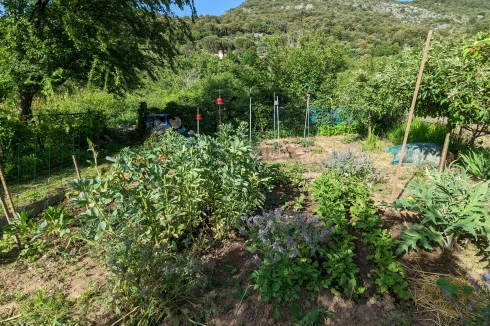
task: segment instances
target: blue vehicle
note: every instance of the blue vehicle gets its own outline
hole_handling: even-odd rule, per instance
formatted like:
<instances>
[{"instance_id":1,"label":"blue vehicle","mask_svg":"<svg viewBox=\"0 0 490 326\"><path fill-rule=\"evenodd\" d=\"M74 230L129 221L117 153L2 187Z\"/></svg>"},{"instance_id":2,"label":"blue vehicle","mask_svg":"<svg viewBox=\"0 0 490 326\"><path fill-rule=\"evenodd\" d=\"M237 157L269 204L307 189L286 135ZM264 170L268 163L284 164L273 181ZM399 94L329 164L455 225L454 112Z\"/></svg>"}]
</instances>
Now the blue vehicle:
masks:
<instances>
[{"instance_id":1,"label":"blue vehicle","mask_svg":"<svg viewBox=\"0 0 490 326\"><path fill-rule=\"evenodd\" d=\"M169 114L151 114L146 116L146 130L147 134L151 134L152 132L160 130L164 132L167 129L172 128L180 134L187 137L194 135L194 131L188 129L183 126L181 121L179 117L174 117Z\"/></svg>"}]
</instances>

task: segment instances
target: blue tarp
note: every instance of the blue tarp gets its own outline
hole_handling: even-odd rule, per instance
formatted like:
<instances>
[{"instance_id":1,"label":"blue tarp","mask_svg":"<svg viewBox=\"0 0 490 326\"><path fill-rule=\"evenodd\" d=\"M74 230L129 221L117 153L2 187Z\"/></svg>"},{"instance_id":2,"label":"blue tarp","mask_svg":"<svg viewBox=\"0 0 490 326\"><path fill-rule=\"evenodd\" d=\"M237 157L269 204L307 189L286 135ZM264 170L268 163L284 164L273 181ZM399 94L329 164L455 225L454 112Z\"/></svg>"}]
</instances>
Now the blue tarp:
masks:
<instances>
[{"instance_id":1,"label":"blue tarp","mask_svg":"<svg viewBox=\"0 0 490 326\"><path fill-rule=\"evenodd\" d=\"M442 150L442 147L439 145L431 143L407 143L403 159L403 163L410 164L428 164L434 166L438 166L440 162ZM394 164L398 164L401 150L401 145L388 148L387 153L393 154L394 156L392 163Z\"/></svg>"}]
</instances>

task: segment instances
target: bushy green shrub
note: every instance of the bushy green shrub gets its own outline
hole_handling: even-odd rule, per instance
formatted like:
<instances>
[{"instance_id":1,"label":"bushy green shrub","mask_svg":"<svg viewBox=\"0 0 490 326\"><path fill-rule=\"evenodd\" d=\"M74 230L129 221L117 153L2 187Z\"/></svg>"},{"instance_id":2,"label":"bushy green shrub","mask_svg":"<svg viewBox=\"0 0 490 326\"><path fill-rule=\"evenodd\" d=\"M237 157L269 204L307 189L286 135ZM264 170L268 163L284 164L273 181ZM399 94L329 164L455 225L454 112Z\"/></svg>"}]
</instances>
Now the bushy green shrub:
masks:
<instances>
[{"instance_id":1,"label":"bushy green shrub","mask_svg":"<svg viewBox=\"0 0 490 326\"><path fill-rule=\"evenodd\" d=\"M361 152L357 153L349 150L345 151L336 151L334 150L328 159L321 162L322 165L327 169L336 169L355 177L360 178L369 182L377 182L381 180L381 176L377 170L373 166L373 161L368 152Z\"/></svg>"},{"instance_id":2,"label":"bushy green shrub","mask_svg":"<svg viewBox=\"0 0 490 326\"><path fill-rule=\"evenodd\" d=\"M352 134L359 133L360 131L360 125L356 122L348 124L349 123L343 122L341 123L336 125L332 125L327 123L322 125L318 127L317 135L320 136L335 136Z\"/></svg>"},{"instance_id":3,"label":"bushy green shrub","mask_svg":"<svg viewBox=\"0 0 490 326\"><path fill-rule=\"evenodd\" d=\"M185 138L173 132L167 132L153 148L136 150L126 149L116 158L111 172L104 179L84 179L71 182L71 191L76 194L75 203L84 208L82 226L85 236L98 242L105 253L109 266L113 266L116 297L114 303L125 309L139 304L141 319L148 310L155 316L170 313L181 301L186 300L194 285L203 283L200 277L201 270L190 265L200 262L190 254L206 236L216 238L227 237L241 216L249 214L263 203L267 182L263 175L263 166L247 139L245 126L235 131L228 125L222 125L216 137L202 136L195 138ZM164 266L174 266L179 273L163 273Z\"/></svg>"},{"instance_id":4,"label":"bushy green shrub","mask_svg":"<svg viewBox=\"0 0 490 326\"><path fill-rule=\"evenodd\" d=\"M412 184L406 191L407 197L396 201L395 206L400 209L413 211L420 214L422 218L421 222L403 230L400 247L398 249L398 253L422 247L432 251L434 243L451 250L461 237L470 237L487 243L490 237L488 196L490 181L475 183L471 181L463 169L461 173L449 170L443 173L427 171L427 182Z\"/></svg>"},{"instance_id":5,"label":"bushy green shrub","mask_svg":"<svg viewBox=\"0 0 490 326\"><path fill-rule=\"evenodd\" d=\"M370 189L361 178L349 174L338 168L329 169L312 183L312 197L317 206L316 211L322 218L331 220L334 225L334 230L331 243L322 254L327 258L323 264L327 277L323 283L325 287L330 288L333 293L350 297L362 293L366 290L359 285L358 278L359 269L354 262L356 244L354 240L358 234L362 235L364 241L367 245L369 254L367 258L373 262L373 267L370 274L374 284L378 285L380 293L390 292L398 295L402 298L407 299L411 296L406 289L408 284L404 281L405 272L402 266L396 261L392 251L394 244L388 231L381 229L382 224L381 217L376 214L376 210L372 202Z\"/></svg>"},{"instance_id":6,"label":"bushy green shrub","mask_svg":"<svg viewBox=\"0 0 490 326\"><path fill-rule=\"evenodd\" d=\"M460 154L461 164L467 171L470 174L476 178L483 180L490 180L490 150L486 149L479 150L471 151L466 154Z\"/></svg>"}]
</instances>

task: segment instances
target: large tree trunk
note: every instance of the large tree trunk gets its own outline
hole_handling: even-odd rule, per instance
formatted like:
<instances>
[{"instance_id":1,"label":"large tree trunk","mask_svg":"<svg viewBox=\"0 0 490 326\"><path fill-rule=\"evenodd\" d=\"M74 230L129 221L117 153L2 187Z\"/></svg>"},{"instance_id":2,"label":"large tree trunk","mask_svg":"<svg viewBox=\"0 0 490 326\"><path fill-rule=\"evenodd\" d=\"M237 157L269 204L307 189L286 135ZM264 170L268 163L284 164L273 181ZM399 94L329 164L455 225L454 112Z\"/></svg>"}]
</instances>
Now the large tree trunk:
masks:
<instances>
[{"instance_id":1,"label":"large tree trunk","mask_svg":"<svg viewBox=\"0 0 490 326\"><path fill-rule=\"evenodd\" d=\"M18 95L18 112L21 119L22 120L26 121L32 119L33 116L32 111L32 103L34 96L35 93L31 91L27 91L19 90Z\"/></svg>"}]
</instances>

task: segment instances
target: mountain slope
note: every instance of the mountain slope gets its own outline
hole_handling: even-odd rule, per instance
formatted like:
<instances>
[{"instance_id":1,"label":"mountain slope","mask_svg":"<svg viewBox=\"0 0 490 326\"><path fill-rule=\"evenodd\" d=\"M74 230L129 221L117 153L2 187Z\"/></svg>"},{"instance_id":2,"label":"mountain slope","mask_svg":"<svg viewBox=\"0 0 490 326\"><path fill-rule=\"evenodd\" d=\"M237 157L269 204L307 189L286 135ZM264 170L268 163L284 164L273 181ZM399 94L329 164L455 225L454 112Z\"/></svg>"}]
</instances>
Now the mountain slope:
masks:
<instances>
[{"instance_id":1,"label":"mountain slope","mask_svg":"<svg viewBox=\"0 0 490 326\"><path fill-rule=\"evenodd\" d=\"M212 52L217 52L217 49L234 49L238 38L243 45L243 38L253 41L259 49L267 48L262 41L263 37L272 34L281 34L287 38L287 44L294 44L305 36L317 33L327 35L339 40L348 47L351 56L384 56L399 53L403 47L419 45L424 42L429 29L434 29L438 36L457 33L461 35L490 30L490 0L415 0L409 3L392 0L248 0L241 5L230 10L220 17L212 16L201 16L193 26L193 33L198 45Z\"/></svg>"}]
</instances>

